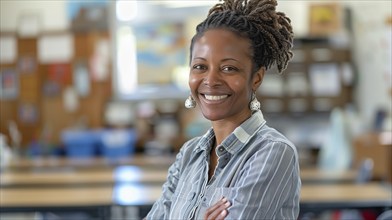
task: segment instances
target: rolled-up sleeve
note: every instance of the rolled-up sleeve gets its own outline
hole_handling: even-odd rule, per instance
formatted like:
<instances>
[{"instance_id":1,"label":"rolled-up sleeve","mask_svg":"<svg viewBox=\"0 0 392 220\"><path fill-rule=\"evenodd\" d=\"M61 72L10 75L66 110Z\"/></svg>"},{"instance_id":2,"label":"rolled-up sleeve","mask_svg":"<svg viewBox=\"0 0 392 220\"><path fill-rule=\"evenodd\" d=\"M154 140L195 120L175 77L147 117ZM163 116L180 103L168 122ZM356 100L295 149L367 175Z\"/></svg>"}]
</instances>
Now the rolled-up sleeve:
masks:
<instances>
[{"instance_id":1,"label":"rolled-up sleeve","mask_svg":"<svg viewBox=\"0 0 392 220\"><path fill-rule=\"evenodd\" d=\"M182 159L183 155L183 151L179 150L181 151L176 155L176 159L175 161L170 167L168 171L167 181L163 184L162 189L162 193L160 197L154 204L152 208L145 219L150 220L164 219L168 219L172 203L172 198L178 183L180 176Z\"/></svg>"}]
</instances>

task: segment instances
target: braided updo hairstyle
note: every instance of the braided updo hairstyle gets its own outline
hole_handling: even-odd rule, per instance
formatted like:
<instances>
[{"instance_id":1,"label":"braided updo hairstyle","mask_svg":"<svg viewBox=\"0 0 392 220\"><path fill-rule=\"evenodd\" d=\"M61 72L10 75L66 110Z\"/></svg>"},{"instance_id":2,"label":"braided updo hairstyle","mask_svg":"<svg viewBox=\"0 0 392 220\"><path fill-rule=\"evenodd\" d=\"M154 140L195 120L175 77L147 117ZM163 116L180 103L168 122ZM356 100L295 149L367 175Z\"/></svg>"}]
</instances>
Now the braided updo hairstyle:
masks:
<instances>
[{"instance_id":1,"label":"braided updo hairstyle","mask_svg":"<svg viewBox=\"0 0 392 220\"><path fill-rule=\"evenodd\" d=\"M251 42L252 48L253 63L252 72L256 72L259 68L264 67L268 70L275 64L279 73L286 69L289 62L293 55L291 49L293 45L293 39L294 35L292 30L291 21L283 12L276 12L277 0L225 0L217 4L211 8L206 19L196 27L196 34L192 39L190 49L192 52L194 42L202 36L207 30L221 28L229 30L242 37L248 38Z\"/></svg>"}]
</instances>

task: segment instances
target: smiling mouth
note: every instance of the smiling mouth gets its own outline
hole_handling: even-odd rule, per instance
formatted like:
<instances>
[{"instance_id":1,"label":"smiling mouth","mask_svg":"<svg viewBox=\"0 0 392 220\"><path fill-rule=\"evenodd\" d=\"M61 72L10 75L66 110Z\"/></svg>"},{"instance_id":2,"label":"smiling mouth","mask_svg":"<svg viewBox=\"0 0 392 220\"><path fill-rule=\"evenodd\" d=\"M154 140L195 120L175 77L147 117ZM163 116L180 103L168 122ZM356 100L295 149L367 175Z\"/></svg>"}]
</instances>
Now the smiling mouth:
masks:
<instances>
[{"instance_id":1,"label":"smiling mouth","mask_svg":"<svg viewBox=\"0 0 392 220\"><path fill-rule=\"evenodd\" d=\"M210 95L204 95L205 99L212 101L218 101L224 99L228 97L228 95L222 95L218 96Z\"/></svg>"}]
</instances>

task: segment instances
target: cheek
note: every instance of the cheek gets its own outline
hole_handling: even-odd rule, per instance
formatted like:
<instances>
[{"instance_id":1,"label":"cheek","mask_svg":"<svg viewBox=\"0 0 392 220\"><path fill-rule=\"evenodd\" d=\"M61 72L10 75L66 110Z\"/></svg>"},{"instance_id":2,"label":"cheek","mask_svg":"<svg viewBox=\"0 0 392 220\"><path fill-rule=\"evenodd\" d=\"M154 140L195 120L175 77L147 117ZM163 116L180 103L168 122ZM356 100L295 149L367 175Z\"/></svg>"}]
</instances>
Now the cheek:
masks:
<instances>
[{"instance_id":1,"label":"cheek","mask_svg":"<svg viewBox=\"0 0 392 220\"><path fill-rule=\"evenodd\" d=\"M192 89L190 90L192 90L196 89L199 83L200 79L196 77L192 76L192 74L190 74L188 83L190 88Z\"/></svg>"},{"instance_id":2,"label":"cheek","mask_svg":"<svg viewBox=\"0 0 392 220\"><path fill-rule=\"evenodd\" d=\"M247 91L248 90L248 86L246 82L239 80L235 81L231 84L233 90L234 90L238 92L243 93Z\"/></svg>"}]
</instances>

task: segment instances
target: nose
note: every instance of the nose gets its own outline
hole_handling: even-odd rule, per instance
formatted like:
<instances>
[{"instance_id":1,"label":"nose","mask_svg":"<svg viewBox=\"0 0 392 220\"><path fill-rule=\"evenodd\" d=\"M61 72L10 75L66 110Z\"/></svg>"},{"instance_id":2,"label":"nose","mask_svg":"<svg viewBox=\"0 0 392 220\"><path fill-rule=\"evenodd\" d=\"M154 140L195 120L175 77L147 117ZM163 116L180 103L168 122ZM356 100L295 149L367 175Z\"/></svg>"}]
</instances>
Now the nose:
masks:
<instances>
[{"instance_id":1,"label":"nose","mask_svg":"<svg viewBox=\"0 0 392 220\"><path fill-rule=\"evenodd\" d=\"M217 86L222 84L222 81L221 76L218 70L214 69L215 68L210 68L209 71L206 72L203 82L206 85L212 87Z\"/></svg>"}]
</instances>

